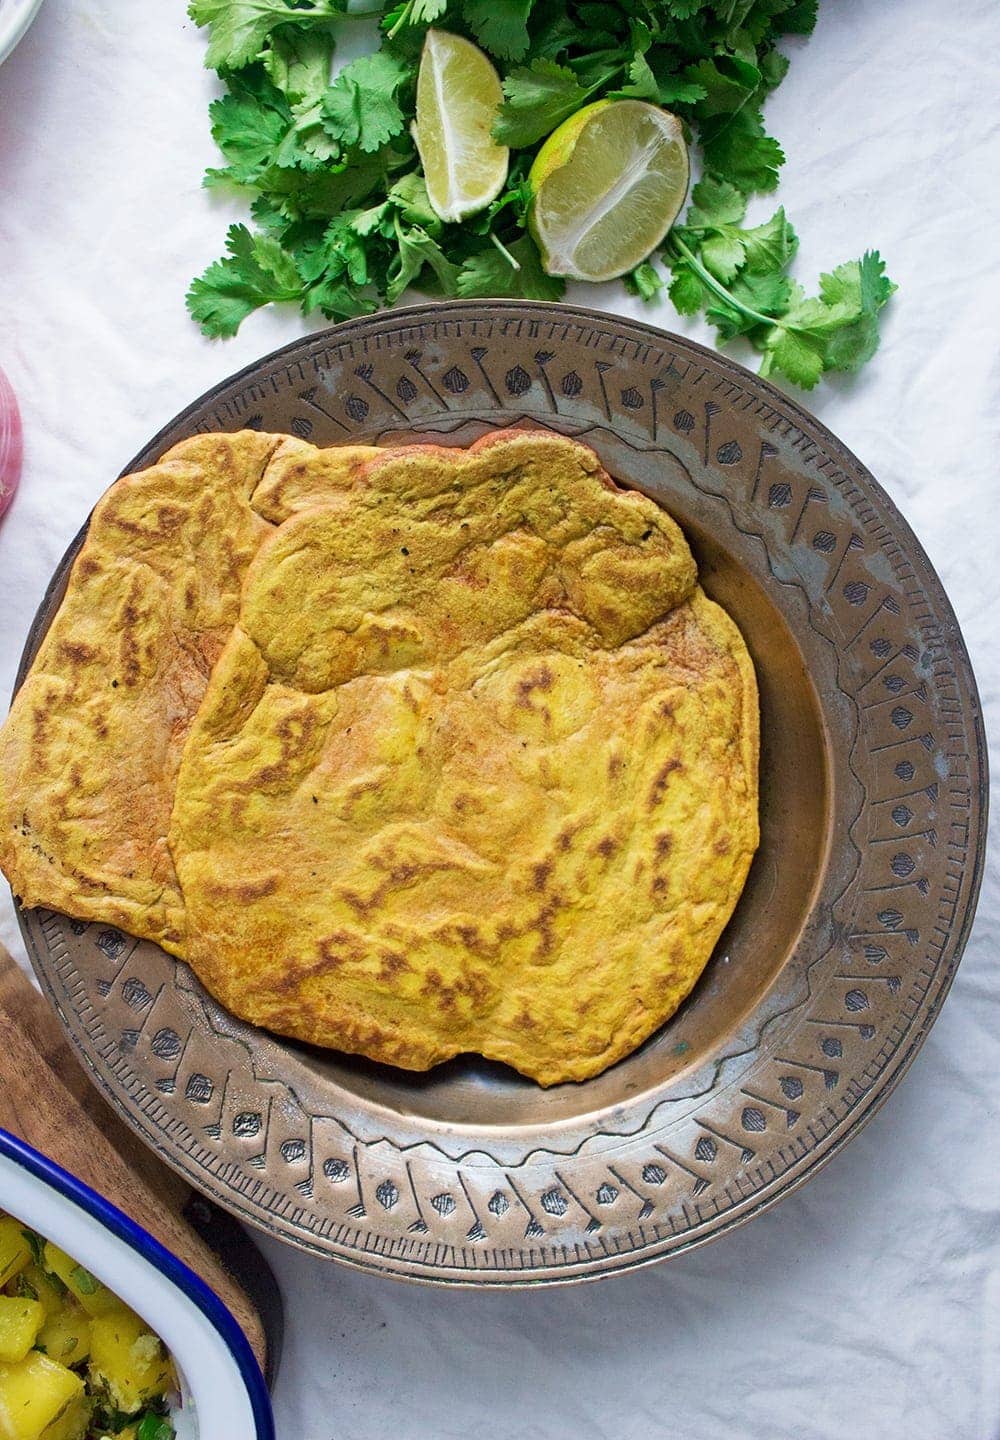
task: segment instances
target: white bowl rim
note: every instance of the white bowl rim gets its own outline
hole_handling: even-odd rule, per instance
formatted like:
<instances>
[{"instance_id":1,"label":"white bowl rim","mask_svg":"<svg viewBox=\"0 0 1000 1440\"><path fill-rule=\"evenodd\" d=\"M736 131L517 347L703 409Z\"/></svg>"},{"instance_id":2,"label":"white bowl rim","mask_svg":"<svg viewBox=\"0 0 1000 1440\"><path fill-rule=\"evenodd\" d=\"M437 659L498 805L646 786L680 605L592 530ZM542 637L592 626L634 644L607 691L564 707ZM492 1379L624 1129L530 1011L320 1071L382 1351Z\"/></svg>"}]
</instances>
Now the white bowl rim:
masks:
<instances>
[{"instance_id":1,"label":"white bowl rim","mask_svg":"<svg viewBox=\"0 0 1000 1440\"><path fill-rule=\"evenodd\" d=\"M10 54L25 33L41 6L42 0L0 0L0 64Z\"/></svg>"},{"instance_id":2,"label":"white bowl rim","mask_svg":"<svg viewBox=\"0 0 1000 1440\"><path fill-rule=\"evenodd\" d=\"M47 1215L38 1218L38 1230L73 1255L87 1254L87 1266L159 1331L189 1383L196 1409L217 1410L220 1402L219 1385L230 1390L228 1419L239 1428L226 1427L228 1440L275 1440L274 1421L266 1384L246 1337L229 1310L199 1277L129 1217L53 1161L13 1135L0 1128L0 1176L31 1205L30 1217L24 1204L11 1203L11 1211L28 1226L36 1224L36 1201ZM162 1277L158 1298L171 1323L165 1324L150 1314L150 1266ZM0 1188L0 1209L10 1198Z\"/></svg>"}]
</instances>

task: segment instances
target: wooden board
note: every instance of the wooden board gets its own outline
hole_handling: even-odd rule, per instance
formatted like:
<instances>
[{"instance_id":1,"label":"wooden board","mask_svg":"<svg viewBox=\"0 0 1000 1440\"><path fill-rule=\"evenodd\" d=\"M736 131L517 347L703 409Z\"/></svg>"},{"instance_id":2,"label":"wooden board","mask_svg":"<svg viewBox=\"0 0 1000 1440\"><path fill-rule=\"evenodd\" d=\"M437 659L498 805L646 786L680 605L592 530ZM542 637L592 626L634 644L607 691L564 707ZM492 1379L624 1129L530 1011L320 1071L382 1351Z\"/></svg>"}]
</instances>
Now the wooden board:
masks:
<instances>
[{"instance_id":1,"label":"wooden board","mask_svg":"<svg viewBox=\"0 0 1000 1440\"><path fill-rule=\"evenodd\" d=\"M192 1194L189 1186L161 1162L118 1120L93 1087L64 1036L55 1014L0 944L0 1054L3 1058L0 1082L0 1125L49 1157L125 1212L200 1276L225 1303L242 1328L266 1374L268 1358L264 1325L254 1304L183 1214Z\"/></svg>"}]
</instances>

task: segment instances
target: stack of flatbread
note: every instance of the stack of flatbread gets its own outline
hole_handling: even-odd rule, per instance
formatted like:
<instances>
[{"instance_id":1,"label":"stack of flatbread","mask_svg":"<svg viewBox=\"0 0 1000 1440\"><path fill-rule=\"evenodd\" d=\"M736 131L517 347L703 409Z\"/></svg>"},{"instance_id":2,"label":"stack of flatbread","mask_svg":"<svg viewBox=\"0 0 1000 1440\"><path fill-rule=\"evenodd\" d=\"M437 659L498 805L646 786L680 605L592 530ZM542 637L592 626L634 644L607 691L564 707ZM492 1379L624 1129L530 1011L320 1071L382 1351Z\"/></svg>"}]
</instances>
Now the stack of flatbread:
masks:
<instances>
[{"instance_id":1,"label":"stack of flatbread","mask_svg":"<svg viewBox=\"0 0 1000 1440\"><path fill-rule=\"evenodd\" d=\"M614 485L588 447L541 431L498 431L465 450L433 446L316 448L289 437L248 432L197 437L174 448L154 468L119 479L96 508L62 603L0 734L0 863L22 903L116 925L185 959L210 991L237 1016L285 1035L419 1071L464 1051L506 1062L544 1085L591 1077L631 1051L673 1014L703 970L741 892L758 839L758 701L752 663L736 625L698 586L695 562L679 526L649 498Z\"/></svg>"}]
</instances>

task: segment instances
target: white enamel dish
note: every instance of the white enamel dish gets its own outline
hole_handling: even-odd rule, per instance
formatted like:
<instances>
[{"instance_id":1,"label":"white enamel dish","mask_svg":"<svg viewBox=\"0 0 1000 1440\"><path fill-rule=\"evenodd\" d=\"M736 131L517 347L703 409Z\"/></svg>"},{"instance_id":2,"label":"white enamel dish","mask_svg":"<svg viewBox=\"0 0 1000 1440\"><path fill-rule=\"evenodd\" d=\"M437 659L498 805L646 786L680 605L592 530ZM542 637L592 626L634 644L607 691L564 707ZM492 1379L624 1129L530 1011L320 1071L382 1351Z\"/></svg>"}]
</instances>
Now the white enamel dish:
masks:
<instances>
[{"instance_id":1,"label":"white enamel dish","mask_svg":"<svg viewBox=\"0 0 1000 1440\"><path fill-rule=\"evenodd\" d=\"M23 36L32 22L41 6L42 0L0 0L0 64L8 56Z\"/></svg>"},{"instance_id":2,"label":"white enamel dish","mask_svg":"<svg viewBox=\"0 0 1000 1440\"><path fill-rule=\"evenodd\" d=\"M124 1214L52 1161L0 1128L0 1207L49 1239L74 1257L146 1320L173 1354L181 1380L181 1402L172 1417L179 1440L275 1440L274 1422L265 1381L245 1336L228 1310L199 1277Z\"/></svg>"}]
</instances>

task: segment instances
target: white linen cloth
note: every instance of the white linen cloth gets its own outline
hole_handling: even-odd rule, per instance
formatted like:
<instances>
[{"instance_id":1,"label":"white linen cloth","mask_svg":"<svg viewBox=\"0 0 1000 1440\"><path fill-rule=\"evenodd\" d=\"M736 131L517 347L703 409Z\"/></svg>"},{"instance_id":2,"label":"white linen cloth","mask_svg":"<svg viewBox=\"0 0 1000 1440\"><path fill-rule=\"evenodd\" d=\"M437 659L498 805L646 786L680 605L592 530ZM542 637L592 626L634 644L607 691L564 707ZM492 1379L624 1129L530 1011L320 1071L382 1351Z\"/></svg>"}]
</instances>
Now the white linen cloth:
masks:
<instances>
[{"instance_id":1,"label":"white linen cloth","mask_svg":"<svg viewBox=\"0 0 1000 1440\"><path fill-rule=\"evenodd\" d=\"M909 1075L860 1137L805 1188L751 1224L697 1252L614 1281L547 1291L481 1294L407 1286L319 1263L270 1242L264 1246L284 1288L289 1336L275 1399L279 1440L654 1440L993 1440L1000 1435L1000 1153L998 1142L1000 865L995 835L977 922L949 1001ZM35 24L0 72L0 355L24 410L26 460L21 490L0 529L0 703L6 705L26 630L58 559L101 491L151 434L206 387L306 329L294 311L259 313L227 344L205 342L183 311L185 284L221 251L226 226L242 208L199 190L202 168L217 161L206 119L216 80L202 69L204 38L184 16L182 0L45 0ZM815 37L789 44L793 68L766 112L788 155L779 195L802 238L798 273L804 281L871 246L880 247L901 290L886 315L882 351L861 376L830 381L805 402L872 469L916 530L950 594L972 655L994 743L1000 733L1000 526L998 504L1000 294L997 113L1000 6L987 0L824 0ZM568 298L640 316L704 340L701 323L680 321L667 303L647 309L614 286L577 288ZM0 903L0 939L25 960L7 893Z\"/></svg>"}]
</instances>

